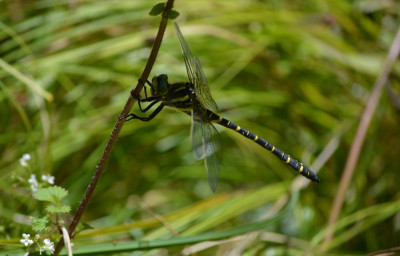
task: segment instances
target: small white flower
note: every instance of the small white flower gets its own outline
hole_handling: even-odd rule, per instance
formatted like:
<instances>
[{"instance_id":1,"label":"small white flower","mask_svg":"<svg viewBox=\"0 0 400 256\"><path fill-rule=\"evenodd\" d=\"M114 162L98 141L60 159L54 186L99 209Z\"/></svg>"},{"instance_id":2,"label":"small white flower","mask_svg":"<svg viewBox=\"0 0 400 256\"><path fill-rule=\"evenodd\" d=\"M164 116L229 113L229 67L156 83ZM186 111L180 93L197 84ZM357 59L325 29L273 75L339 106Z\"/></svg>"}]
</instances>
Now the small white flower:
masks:
<instances>
[{"instance_id":1,"label":"small white flower","mask_svg":"<svg viewBox=\"0 0 400 256\"><path fill-rule=\"evenodd\" d=\"M51 254L53 254L55 250L54 247L54 242L52 242L48 239L46 239L44 240L44 244L43 246L41 250L40 248L41 253L43 250L47 250L51 252Z\"/></svg>"},{"instance_id":2,"label":"small white flower","mask_svg":"<svg viewBox=\"0 0 400 256\"><path fill-rule=\"evenodd\" d=\"M50 175L42 175L42 181L47 181L49 184L53 185L55 180L55 177Z\"/></svg>"},{"instance_id":3,"label":"small white flower","mask_svg":"<svg viewBox=\"0 0 400 256\"><path fill-rule=\"evenodd\" d=\"M29 166L28 165L27 160L28 162L31 158L30 154L24 154L19 160L21 165L25 167Z\"/></svg>"},{"instance_id":4,"label":"small white flower","mask_svg":"<svg viewBox=\"0 0 400 256\"><path fill-rule=\"evenodd\" d=\"M35 174L32 174L29 180L27 181L31 184L31 188L33 192L36 192L38 189L38 184Z\"/></svg>"},{"instance_id":5,"label":"small white flower","mask_svg":"<svg viewBox=\"0 0 400 256\"><path fill-rule=\"evenodd\" d=\"M25 232L22 236L25 238L23 239L21 239L20 242L21 243L25 245L26 246L27 246L33 243L33 242L34 241L29 239L30 235L31 234L25 234Z\"/></svg>"}]
</instances>

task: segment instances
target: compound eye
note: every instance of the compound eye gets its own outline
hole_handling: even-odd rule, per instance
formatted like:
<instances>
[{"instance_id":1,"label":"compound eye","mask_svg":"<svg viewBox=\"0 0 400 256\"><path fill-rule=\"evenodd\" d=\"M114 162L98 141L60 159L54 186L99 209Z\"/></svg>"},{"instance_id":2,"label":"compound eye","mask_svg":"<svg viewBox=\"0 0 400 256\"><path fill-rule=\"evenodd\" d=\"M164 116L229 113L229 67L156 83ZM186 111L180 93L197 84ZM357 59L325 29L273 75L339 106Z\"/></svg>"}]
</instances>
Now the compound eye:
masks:
<instances>
[{"instance_id":1,"label":"compound eye","mask_svg":"<svg viewBox=\"0 0 400 256\"><path fill-rule=\"evenodd\" d=\"M167 89L167 85L168 85L166 80L160 80L159 83L159 87L161 91L163 91Z\"/></svg>"},{"instance_id":2,"label":"compound eye","mask_svg":"<svg viewBox=\"0 0 400 256\"><path fill-rule=\"evenodd\" d=\"M168 90L168 79L167 75L160 75L159 77L158 75L157 87L158 93L161 95L166 94Z\"/></svg>"}]
</instances>

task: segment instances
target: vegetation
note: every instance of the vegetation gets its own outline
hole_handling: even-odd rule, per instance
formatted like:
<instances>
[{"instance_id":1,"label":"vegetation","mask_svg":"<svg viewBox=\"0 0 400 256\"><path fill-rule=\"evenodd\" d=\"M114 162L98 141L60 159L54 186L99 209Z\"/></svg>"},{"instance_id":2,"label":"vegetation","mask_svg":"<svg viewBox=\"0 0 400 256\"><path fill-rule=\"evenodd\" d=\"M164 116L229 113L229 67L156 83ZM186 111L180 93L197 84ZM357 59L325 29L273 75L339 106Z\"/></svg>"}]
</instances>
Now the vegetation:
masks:
<instances>
[{"instance_id":1,"label":"vegetation","mask_svg":"<svg viewBox=\"0 0 400 256\"><path fill-rule=\"evenodd\" d=\"M321 184L311 183L253 142L232 131L218 127L222 159L221 176L217 193L213 194L209 188L203 163L192 156L190 141L190 118L185 114L166 108L151 122L130 121L125 123L113 149L106 168L86 209L72 248L74 255L98 254L171 255L313 255L377 255L380 250L397 250L400 234L400 198L398 187L400 140L400 70L398 62L391 66L389 57L396 59L395 50L389 54L392 45L400 44L395 39L400 22L400 4L394 0L344 1L287 1L175 0L172 18L180 13L176 20L192 51L200 60L221 115L261 136L310 167L322 180ZM145 67L161 18L148 14L157 1L12 0L0 2L0 216L0 255L22 255L30 239L49 252L61 237L57 228L68 226L84 194L118 117ZM170 19L151 75L168 74L170 82L187 81L185 67L174 28ZM381 90L376 90L380 77L385 78L385 67L389 67L388 79ZM38 194L32 191L32 174L36 174ZM131 111L142 116L136 104ZM365 123L359 121L369 117L372 121ZM55 176L55 185L51 185L51 176ZM355 168L348 163L354 159ZM357 158L357 144L361 150ZM38 232L42 237L33 239Z\"/></svg>"}]
</instances>

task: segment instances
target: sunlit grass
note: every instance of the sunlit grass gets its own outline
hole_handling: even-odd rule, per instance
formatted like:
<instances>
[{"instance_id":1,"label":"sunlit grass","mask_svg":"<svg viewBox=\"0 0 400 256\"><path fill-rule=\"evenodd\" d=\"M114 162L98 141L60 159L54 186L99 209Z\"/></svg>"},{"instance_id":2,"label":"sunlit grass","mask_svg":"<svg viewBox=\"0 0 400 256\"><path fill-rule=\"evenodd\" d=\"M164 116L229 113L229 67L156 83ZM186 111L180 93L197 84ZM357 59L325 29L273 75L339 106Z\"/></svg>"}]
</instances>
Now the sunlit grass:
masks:
<instances>
[{"instance_id":1,"label":"sunlit grass","mask_svg":"<svg viewBox=\"0 0 400 256\"><path fill-rule=\"evenodd\" d=\"M328 220L346 159L365 104L397 29L399 6L393 1L378 2L342 1L197 1L176 1L175 8L181 14L177 21L192 51L202 63L214 98L219 107L221 115L254 132L308 165L323 165L318 174L323 182L319 184L310 184L300 191L299 198L284 219L269 224L262 230L278 234L274 238L259 236L242 250L250 255L273 250L279 251L287 249L291 256L309 251L341 255L353 255L396 246L396 219L398 195L397 172L399 168L398 154L400 150L398 111L390 98L384 93L371 126L339 221L335 226L338 235L328 244L323 245ZM2 197L0 201L0 248L5 248L11 237L17 245L23 232L29 232L30 227L17 221L19 215L39 215L40 208L27 194L20 181L30 176L17 162L24 153L32 154L33 172L54 174L57 184L69 190L68 201L74 210L80 202L114 124L145 65L159 20L147 14L156 1L12 1L1 4L0 42L0 182ZM168 239L162 246L173 253L184 249L185 241L175 244L173 240L194 236L193 244L213 239L209 232L228 231L265 220L286 209L291 192L289 182L297 178L296 174L269 153L235 133L218 127L223 158L218 192L214 196L209 189L203 163L192 156L190 142L190 117L174 110L166 109L150 123L131 121L125 124L106 171L84 216L84 220L102 232L86 231L76 238L76 245L86 245L101 251L95 244L135 240L158 241ZM171 82L186 81L186 74L176 35L170 22L152 75L167 73ZM325 161L314 163L333 138L338 141L337 149ZM175 239L171 233L151 212L162 215L179 235ZM239 248L238 240L228 244L211 246L214 255L219 248ZM278 235L302 241L292 246L280 242ZM399 69L395 67L390 84L396 92ZM194 206L207 201L219 203L200 209ZM151 226L133 226L151 219ZM169 219L169 214L182 213L177 219ZM141 202L152 211L140 207ZM173 250L168 245L177 245ZM133 111L139 113L136 105Z\"/></svg>"}]
</instances>

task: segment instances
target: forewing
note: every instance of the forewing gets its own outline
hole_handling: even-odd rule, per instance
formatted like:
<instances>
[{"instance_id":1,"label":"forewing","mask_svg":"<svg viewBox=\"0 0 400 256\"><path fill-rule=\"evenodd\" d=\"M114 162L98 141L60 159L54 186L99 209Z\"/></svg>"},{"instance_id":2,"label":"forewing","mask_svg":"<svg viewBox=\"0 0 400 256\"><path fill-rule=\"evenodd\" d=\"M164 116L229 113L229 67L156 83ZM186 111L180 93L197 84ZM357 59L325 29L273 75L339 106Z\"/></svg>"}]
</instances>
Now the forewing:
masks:
<instances>
[{"instance_id":1,"label":"forewing","mask_svg":"<svg viewBox=\"0 0 400 256\"><path fill-rule=\"evenodd\" d=\"M187 73L189 80L190 83L194 84L196 83L195 70L195 65L194 58L182 34L177 24L177 23L174 22L175 27L180 44L186 68Z\"/></svg>"},{"instance_id":2,"label":"forewing","mask_svg":"<svg viewBox=\"0 0 400 256\"><path fill-rule=\"evenodd\" d=\"M195 88L196 95L199 100L202 104L204 106L208 109L214 112L218 112L218 108L217 105L213 99L209 88L207 80L205 76L200 62L197 57L194 57L193 63L194 61L195 65L195 75L196 79Z\"/></svg>"},{"instance_id":3,"label":"forewing","mask_svg":"<svg viewBox=\"0 0 400 256\"><path fill-rule=\"evenodd\" d=\"M177 24L178 23L174 23L177 33L181 48L189 80L189 82L193 84L195 89L196 95L198 99L202 106L216 113L218 109L216 104L211 95L208 85L207 80L204 74L203 70L199 61L196 57L194 57L189 48L187 43L184 38Z\"/></svg>"},{"instance_id":4,"label":"forewing","mask_svg":"<svg viewBox=\"0 0 400 256\"><path fill-rule=\"evenodd\" d=\"M215 193L217 188L219 179L220 171L220 167L219 162L217 156L218 146L216 143L216 137L218 134L214 126L210 123L203 123L202 129L203 139L203 143L204 159L208 180L211 190Z\"/></svg>"}]
</instances>

